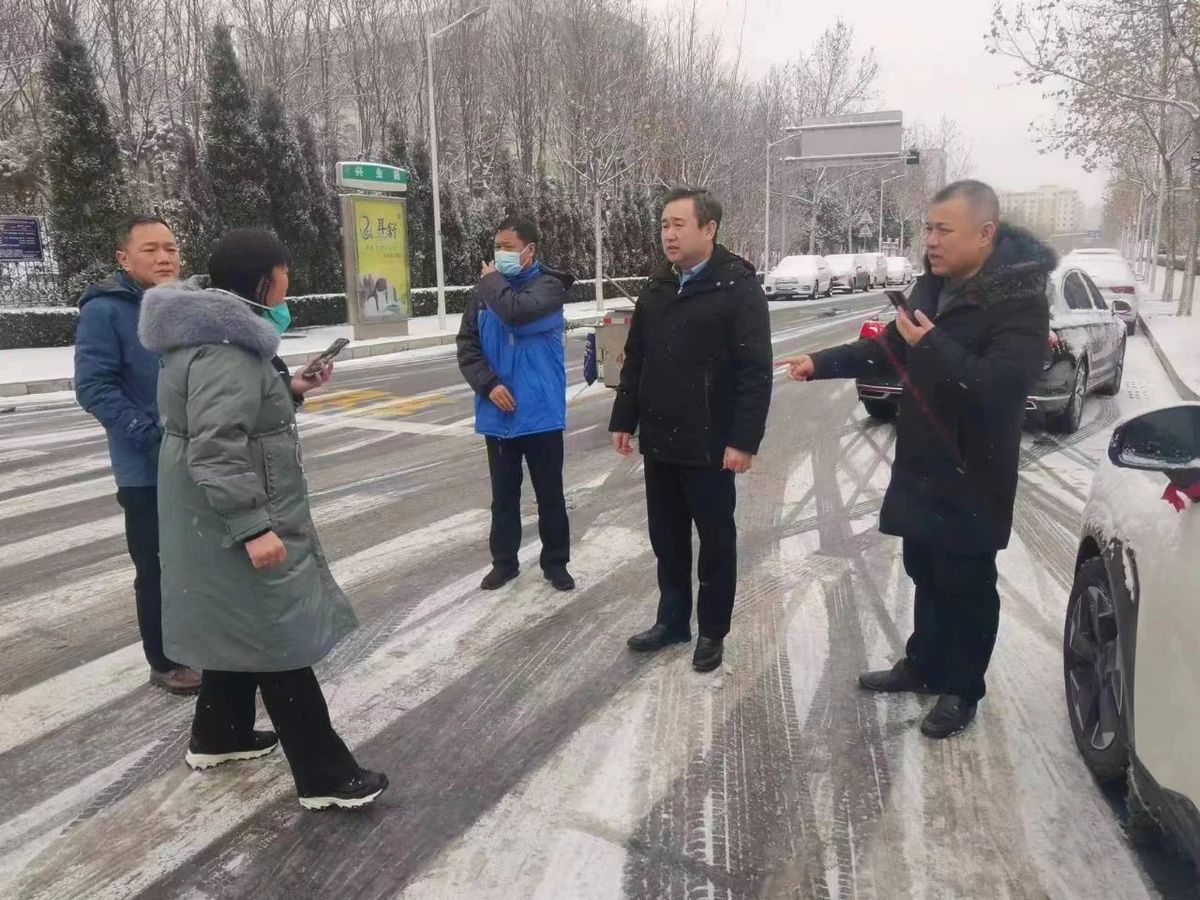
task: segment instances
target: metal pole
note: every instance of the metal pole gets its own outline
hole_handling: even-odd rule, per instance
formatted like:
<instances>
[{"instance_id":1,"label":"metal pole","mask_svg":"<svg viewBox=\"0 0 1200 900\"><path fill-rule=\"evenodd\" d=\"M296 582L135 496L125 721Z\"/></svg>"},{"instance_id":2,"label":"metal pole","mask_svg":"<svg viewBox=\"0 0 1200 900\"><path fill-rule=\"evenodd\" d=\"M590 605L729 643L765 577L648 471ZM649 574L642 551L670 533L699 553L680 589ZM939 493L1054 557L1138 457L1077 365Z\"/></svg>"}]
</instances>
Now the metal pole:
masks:
<instances>
[{"instance_id":1,"label":"metal pole","mask_svg":"<svg viewBox=\"0 0 1200 900\"><path fill-rule=\"evenodd\" d=\"M766 148L766 181L765 204L764 243L764 273L770 269L770 229L771 163L771 149L772 145L768 140Z\"/></svg>"},{"instance_id":2,"label":"metal pole","mask_svg":"<svg viewBox=\"0 0 1200 900\"><path fill-rule=\"evenodd\" d=\"M877 251L882 255L883 232L883 214L884 192L884 186L887 180L881 180L879 207L878 230L878 247Z\"/></svg>"},{"instance_id":3,"label":"metal pole","mask_svg":"<svg viewBox=\"0 0 1200 900\"><path fill-rule=\"evenodd\" d=\"M437 298L438 329L444 332L447 328L443 252L438 153L438 143L436 123L434 75L434 44L435 34L430 33L427 38L427 70L429 110L431 167L432 182Z\"/></svg>"}]
</instances>

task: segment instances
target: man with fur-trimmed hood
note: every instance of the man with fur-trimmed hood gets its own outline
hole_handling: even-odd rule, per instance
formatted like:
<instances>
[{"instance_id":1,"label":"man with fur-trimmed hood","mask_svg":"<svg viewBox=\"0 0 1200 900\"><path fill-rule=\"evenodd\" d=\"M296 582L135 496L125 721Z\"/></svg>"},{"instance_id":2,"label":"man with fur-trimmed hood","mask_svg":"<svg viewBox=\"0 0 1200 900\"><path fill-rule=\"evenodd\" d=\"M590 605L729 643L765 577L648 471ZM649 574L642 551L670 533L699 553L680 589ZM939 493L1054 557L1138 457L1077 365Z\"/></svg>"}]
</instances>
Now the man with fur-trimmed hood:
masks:
<instances>
[{"instance_id":1,"label":"man with fur-trimmed hood","mask_svg":"<svg viewBox=\"0 0 1200 900\"><path fill-rule=\"evenodd\" d=\"M925 224L927 254L925 270L897 317L879 337L784 360L794 381L898 375L906 385L900 404L893 475L881 509L880 531L903 538L904 568L915 584L914 627L903 658L892 669L860 675L860 687L873 691L941 694L920 728L927 737L945 738L968 727L985 692L984 676L994 647L999 619L996 556L1010 538L1026 395L1041 371L1050 331L1046 279L1056 264L1055 253L1027 231L999 224L999 206L994 190L979 181L959 181L936 194Z\"/></svg>"}]
</instances>

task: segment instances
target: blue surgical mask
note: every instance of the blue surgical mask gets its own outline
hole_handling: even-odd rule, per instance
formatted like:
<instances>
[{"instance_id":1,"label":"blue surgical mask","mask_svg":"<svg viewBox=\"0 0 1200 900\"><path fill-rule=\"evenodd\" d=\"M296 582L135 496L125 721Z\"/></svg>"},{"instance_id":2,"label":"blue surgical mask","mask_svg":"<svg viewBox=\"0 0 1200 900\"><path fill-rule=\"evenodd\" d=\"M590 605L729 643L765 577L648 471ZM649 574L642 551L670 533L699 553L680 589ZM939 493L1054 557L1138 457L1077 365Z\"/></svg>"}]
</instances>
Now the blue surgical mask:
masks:
<instances>
[{"instance_id":1,"label":"blue surgical mask","mask_svg":"<svg viewBox=\"0 0 1200 900\"><path fill-rule=\"evenodd\" d=\"M291 323L291 313L286 301L275 306L267 308L262 314L263 318L269 320L274 326L280 335L287 331Z\"/></svg>"},{"instance_id":2,"label":"blue surgical mask","mask_svg":"<svg viewBox=\"0 0 1200 900\"><path fill-rule=\"evenodd\" d=\"M518 275L523 270L523 266L521 262L521 251L495 250L495 266L498 272L507 277L512 277Z\"/></svg>"}]
</instances>

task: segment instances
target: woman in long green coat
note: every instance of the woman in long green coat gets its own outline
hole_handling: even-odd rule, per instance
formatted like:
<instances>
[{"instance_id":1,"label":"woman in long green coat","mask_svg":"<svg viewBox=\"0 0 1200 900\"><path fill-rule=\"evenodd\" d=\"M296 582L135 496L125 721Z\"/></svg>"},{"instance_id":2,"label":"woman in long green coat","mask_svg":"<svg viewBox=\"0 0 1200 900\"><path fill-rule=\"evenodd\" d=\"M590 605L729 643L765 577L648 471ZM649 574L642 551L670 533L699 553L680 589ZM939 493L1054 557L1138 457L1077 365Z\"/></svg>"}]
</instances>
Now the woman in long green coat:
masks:
<instances>
[{"instance_id":1,"label":"woman in long green coat","mask_svg":"<svg viewBox=\"0 0 1200 900\"><path fill-rule=\"evenodd\" d=\"M387 786L387 777L360 768L330 723L327 706L312 669L357 623L350 604L332 577L311 517L294 412L304 392L329 380L329 368L314 378L292 377L276 355L282 330L287 327L288 249L270 232L245 228L228 233L213 250L208 277L159 287L145 293L138 332L144 345L162 356L158 393L164 436L159 458L159 483L164 645L172 659L204 671L186 762L194 768L266 756L281 742L305 808L362 806L374 800ZM277 733L254 731L256 688L260 691Z\"/></svg>"}]
</instances>

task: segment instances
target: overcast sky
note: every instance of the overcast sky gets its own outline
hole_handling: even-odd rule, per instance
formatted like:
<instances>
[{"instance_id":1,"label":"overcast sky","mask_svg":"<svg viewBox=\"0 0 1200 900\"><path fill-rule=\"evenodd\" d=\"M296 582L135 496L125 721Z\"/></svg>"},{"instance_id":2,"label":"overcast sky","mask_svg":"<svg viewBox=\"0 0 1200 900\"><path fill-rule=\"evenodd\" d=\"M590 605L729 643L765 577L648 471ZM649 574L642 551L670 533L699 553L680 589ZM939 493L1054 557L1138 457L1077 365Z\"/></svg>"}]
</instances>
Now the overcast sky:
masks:
<instances>
[{"instance_id":1,"label":"overcast sky","mask_svg":"<svg viewBox=\"0 0 1200 900\"><path fill-rule=\"evenodd\" d=\"M901 108L907 121L917 119L932 127L943 114L956 119L971 147L975 171L971 173L1001 190L1025 190L1047 183L1078 188L1085 204L1094 205L1102 201L1105 175L1085 173L1077 161L1038 153L1030 127L1033 121L1047 121L1056 113L1054 104L1041 98L1041 89L1018 83L1011 60L989 55L984 37L990 26L992 0L774 0L699 0L730 50L735 49L745 12L743 59L754 76L810 47L820 33L840 17L853 25L860 49L874 48L881 69L879 108ZM665 9L681 0L645 0L654 9Z\"/></svg>"}]
</instances>

